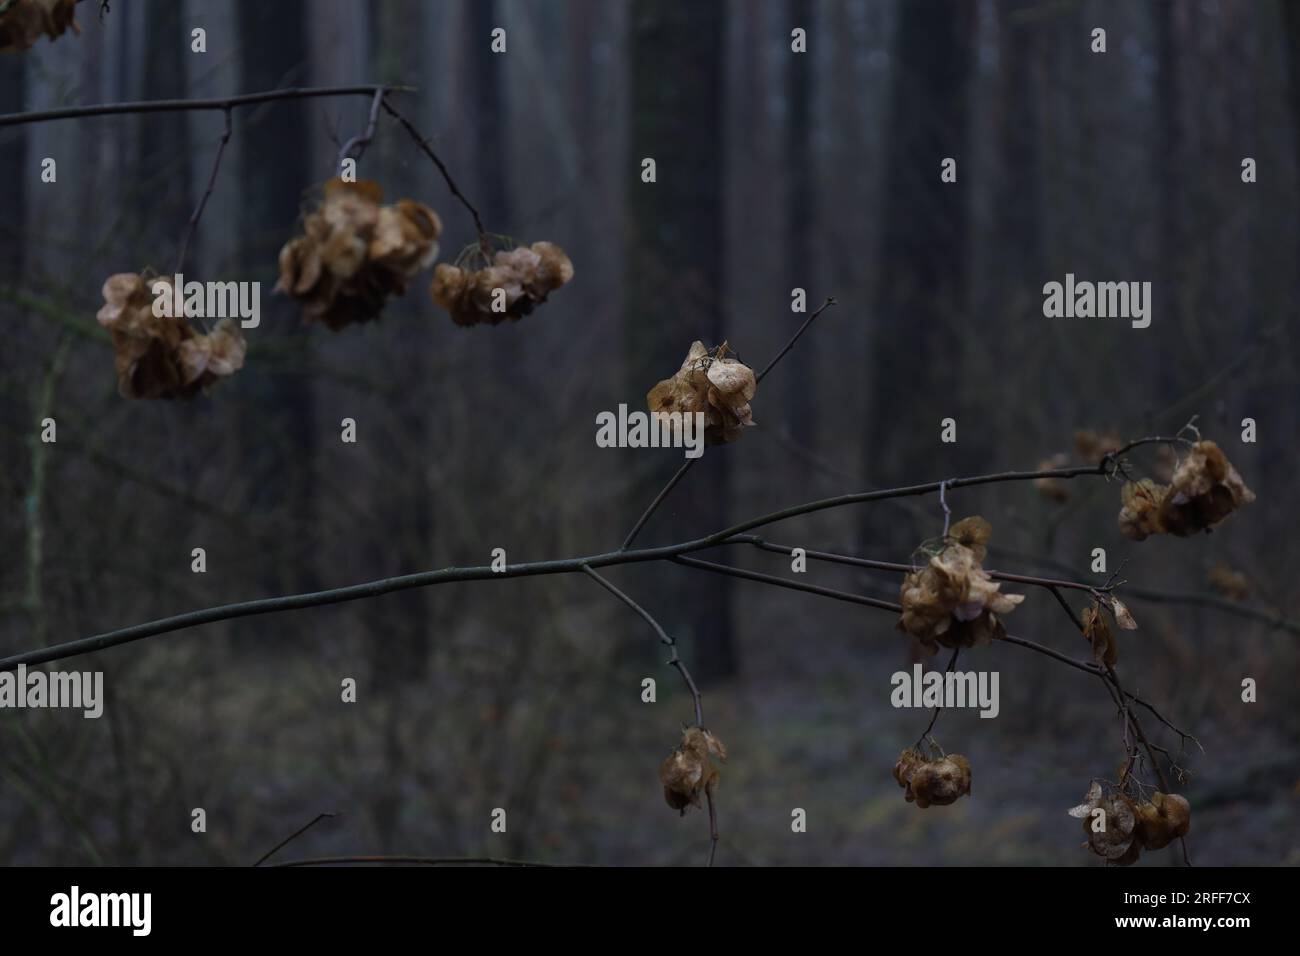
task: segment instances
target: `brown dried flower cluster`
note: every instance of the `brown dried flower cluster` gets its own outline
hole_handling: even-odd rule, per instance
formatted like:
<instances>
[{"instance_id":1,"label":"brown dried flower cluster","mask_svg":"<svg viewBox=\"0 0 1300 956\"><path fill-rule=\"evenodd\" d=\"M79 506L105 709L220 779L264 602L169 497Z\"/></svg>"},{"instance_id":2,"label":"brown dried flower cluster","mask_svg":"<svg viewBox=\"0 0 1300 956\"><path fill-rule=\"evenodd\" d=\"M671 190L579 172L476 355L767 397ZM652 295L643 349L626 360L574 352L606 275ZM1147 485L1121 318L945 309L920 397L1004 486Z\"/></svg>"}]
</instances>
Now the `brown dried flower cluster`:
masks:
<instances>
[{"instance_id":1,"label":"brown dried flower cluster","mask_svg":"<svg viewBox=\"0 0 1300 956\"><path fill-rule=\"evenodd\" d=\"M1154 791L1150 800L1138 802L1118 790L1107 794L1099 782L1094 781L1081 804L1069 810L1069 815L1081 819L1088 839L1086 847L1111 864L1125 866L1137 862L1142 850L1160 850L1190 831L1190 804L1183 796Z\"/></svg>"},{"instance_id":2,"label":"brown dried flower cluster","mask_svg":"<svg viewBox=\"0 0 1300 956\"><path fill-rule=\"evenodd\" d=\"M53 41L71 27L74 33L81 33L74 17L77 0L10 0L10 3L0 3L0 52L20 52L31 48L43 34Z\"/></svg>"},{"instance_id":3,"label":"brown dried flower cluster","mask_svg":"<svg viewBox=\"0 0 1300 956\"><path fill-rule=\"evenodd\" d=\"M1240 506L1255 501L1255 496L1214 441L1203 440L1195 443L1174 472L1170 484L1162 485L1150 479L1126 483L1122 490L1122 508L1117 519L1125 537L1140 541L1153 534L1163 533L1186 537L1215 526Z\"/></svg>"},{"instance_id":4,"label":"brown dried flower cluster","mask_svg":"<svg viewBox=\"0 0 1300 956\"><path fill-rule=\"evenodd\" d=\"M982 567L992 527L982 517L972 516L953 524L940 552L932 556L926 566L907 575L899 591L902 609L899 627L916 638L932 654L940 645L951 648L982 645L1004 634L1004 628L997 615L1010 612L1024 599L1024 595L1000 593L1000 587Z\"/></svg>"},{"instance_id":5,"label":"brown dried flower cluster","mask_svg":"<svg viewBox=\"0 0 1300 956\"><path fill-rule=\"evenodd\" d=\"M284 244L279 255L280 276L275 291L288 293L301 302L305 319L321 321L332 330L378 318L388 296L405 294L408 279L434 262L443 225L432 209L407 198L390 205L381 205L382 189L373 181L346 182L336 178L326 184L323 203L303 221L303 234Z\"/></svg>"},{"instance_id":6,"label":"brown dried flower cluster","mask_svg":"<svg viewBox=\"0 0 1300 956\"><path fill-rule=\"evenodd\" d=\"M684 727L681 743L662 763L660 773L665 799L669 806L684 815L689 806L700 806L701 793L713 794L718 784L721 774L712 762L711 756L725 762L727 758L726 749L720 740L708 731L698 726Z\"/></svg>"},{"instance_id":7,"label":"brown dried flower cluster","mask_svg":"<svg viewBox=\"0 0 1300 956\"><path fill-rule=\"evenodd\" d=\"M902 751L893 771L894 777L901 787L906 788L905 799L921 808L926 808L932 805L950 805L962 796L971 794L971 765L967 758L958 754L945 755L935 759L927 759L912 747Z\"/></svg>"},{"instance_id":8,"label":"brown dried flower cluster","mask_svg":"<svg viewBox=\"0 0 1300 956\"><path fill-rule=\"evenodd\" d=\"M429 291L435 301L449 312L457 325L468 326L482 323L497 324L506 320L517 320L530 313L554 291L573 279L574 269L570 259L560 246L540 240L530 246L497 251L490 265L476 271L445 263L438 265Z\"/></svg>"},{"instance_id":9,"label":"brown dried flower cluster","mask_svg":"<svg viewBox=\"0 0 1300 956\"><path fill-rule=\"evenodd\" d=\"M1219 594L1231 601L1244 601L1250 596L1252 588L1247 576L1221 563L1213 566L1207 573L1207 582Z\"/></svg>"},{"instance_id":10,"label":"brown dried flower cluster","mask_svg":"<svg viewBox=\"0 0 1300 956\"><path fill-rule=\"evenodd\" d=\"M223 318L210 333L198 333L184 318L154 314L155 286L161 296L173 295L172 279L162 277L150 280L135 272L111 275L103 285L104 304L96 318L110 333L115 350L115 364L120 395L127 398L166 398L189 397L242 368L247 347L238 323Z\"/></svg>"},{"instance_id":11,"label":"brown dried flower cluster","mask_svg":"<svg viewBox=\"0 0 1300 956\"><path fill-rule=\"evenodd\" d=\"M736 359L728 357L729 346L726 341L713 350L707 349L701 341L695 341L678 371L670 378L661 381L647 393L648 408L657 417L661 415L704 413L705 445L714 445L732 442L739 438L746 428L754 424L749 403L756 392L757 382L753 370Z\"/></svg>"}]
</instances>

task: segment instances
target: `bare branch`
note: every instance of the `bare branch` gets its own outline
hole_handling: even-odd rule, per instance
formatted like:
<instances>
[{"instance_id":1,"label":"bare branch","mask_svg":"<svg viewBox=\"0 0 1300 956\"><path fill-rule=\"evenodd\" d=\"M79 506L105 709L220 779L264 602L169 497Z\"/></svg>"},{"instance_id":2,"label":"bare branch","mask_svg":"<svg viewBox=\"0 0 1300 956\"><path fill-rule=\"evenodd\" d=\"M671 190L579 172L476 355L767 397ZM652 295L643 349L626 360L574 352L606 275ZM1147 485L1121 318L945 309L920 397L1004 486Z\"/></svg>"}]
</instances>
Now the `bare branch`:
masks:
<instances>
[{"instance_id":1,"label":"bare branch","mask_svg":"<svg viewBox=\"0 0 1300 956\"><path fill-rule=\"evenodd\" d=\"M373 84L308 88L285 88L222 98L137 101L61 108L0 115L0 127L73 118L122 114L212 110L228 110L272 101L336 96L359 95L373 96L379 90L386 89L390 92L412 92L416 88L408 86L385 87Z\"/></svg>"},{"instance_id":2,"label":"bare branch","mask_svg":"<svg viewBox=\"0 0 1300 956\"><path fill-rule=\"evenodd\" d=\"M693 699L695 714L696 726L703 727L703 720L701 694L688 671L678 655L676 642L651 615L626 594L589 566L584 566L582 570L604 588L641 616L658 634L662 643L671 648L671 656L667 663L679 671Z\"/></svg>"},{"instance_id":3,"label":"bare branch","mask_svg":"<svg viewBox=\"0 0 1300 956\"><path fill-rule=\"evenodd\" d=\"M212 194L225 149L232 135L232 115L230 107L223 110L224 120L224 128L205 189L188 222L176 261L175 273L181 275L190 242L209 198Z\"/></svg>"}]
</instances>

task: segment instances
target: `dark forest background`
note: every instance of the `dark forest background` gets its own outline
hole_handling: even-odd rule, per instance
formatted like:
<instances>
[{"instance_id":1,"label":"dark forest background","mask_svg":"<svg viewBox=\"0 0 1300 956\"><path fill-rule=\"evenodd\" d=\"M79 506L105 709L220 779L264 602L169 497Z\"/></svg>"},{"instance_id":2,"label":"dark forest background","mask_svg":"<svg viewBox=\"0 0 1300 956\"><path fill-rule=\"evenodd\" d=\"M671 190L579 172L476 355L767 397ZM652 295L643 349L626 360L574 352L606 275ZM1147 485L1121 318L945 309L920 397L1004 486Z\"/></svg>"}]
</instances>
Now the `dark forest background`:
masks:
<instances>
[{"instance_id":1,"label":"dark forest background","mask_svg":"<svg viewBox=\"0 0 1300 956\"><path fill-rule=\"evenodd\" d=\"M1191 418L1226 450L1260 499L1208 537L1128 542L1117 531L1118 485L1080 480L1063 506L1018 483L953 492L955 514L983 513L996 529L990 566L1088 579L1091 549L1105 546L1141 626L1120 650L1126 681L1202 740L1186 758L1195 863L1271 864L1300 862L1297 649L1300 598L1294 576L1300 338L1296 328L1300 130L1300 3L898 0L682 2L571 0L113 2L108 16L81 5L81 33L0 58L0 113L121 100L225 95L284 86L385 82L419 87L393 100L429 136L493 231L564 246L577 277L520 324L459 329L428 299L423 278L376 323L336 333L302 325L293 302L269 293L308 190L332 174L339 142L362 130L366 98L295 101L243 109L190 255L187 278L261 280L264 310L242 373L193 403L128 401L117 397L110 345L95 321L104 277L149 266L167 273L222 131L219 112L125 115L0 129L0 655L209 605L487 560L497 546L514 562L608 551L681 461L680 452L597 449L593 419L675 371L693 338L730 342L761 367L805 317L790 312L791 288L839 300L759 390L745 439L707 453L642 535L642 544L674 542L813 497L1034 465L1071 447L1077 428L1170 434ZM581 576L446 585L362 602L208 625L59 665L105 671L106 716L24 711L0 714L0 863L248 864L319 811L337 811L285 853L479 854L584 863L701 863L708 824L665 807L656 774L691 707L645 624ZM890 675L913 660L890 615L663 564L608 572L677 636L704 689L709 725L732 751L720 792L721 864L1097 864L1068 815L1093 776L1112 776L1123 752L1115 710L1097 682L1012 646L985 647L963 665L1001 671L1002 714L944 713L935 734L974 763L973 797L925 812L905 803L889 769L929 715L889 707ZM933 497L818 513L772 529L774 540L902 562L943 524ZM401 129L385 119L359 170L442 214L444 260L474 238L471 220ZM1041 286L1065 277L1153 282L1153 322L1043 318ZM1032 590L1012 630L1060 648L1078 642L1049 596ZM896 576L813 566L808 579L893 599ZM1253 594L1239 606L1213 595L1205 576L1218 563L1247 575ZM730 548L719 559L785 574L788 561ZM1245 676L1259 680L1259 704L1239 702ZM939 182L941 158L958 159L958 183ZM358 680L358 704L339 703L342 678ZM808 54L790 53L791 28L808 30ZM508 833L489 832L492 808L508 808ZM341 418L358 421L358 444L339 442ZM958 420L958 443L939 443L942 418ZM791 808L808 810L808 833L790 833ZM43 417L58 420L58 444L38 440ZM58 159L58 185L39 181L45 156ZM1240 443L1242 418L1257 419L1259 443ZM192 27L207 29L207 54L189 52ZM640 702L644 676L658 679L659 703ZM508 54L490 53L489 32L507 29ZM208 833L189 832L193 807L208 811ZM643 156L657 159L658 183L640 182ZM1092 28L1106 28L1108 53L1090 53ZM195 546L207 548L207 574L189 570ZM1241 182L1242 158L1257 160L1258 183Z\"/></svg>"}]
</instances>

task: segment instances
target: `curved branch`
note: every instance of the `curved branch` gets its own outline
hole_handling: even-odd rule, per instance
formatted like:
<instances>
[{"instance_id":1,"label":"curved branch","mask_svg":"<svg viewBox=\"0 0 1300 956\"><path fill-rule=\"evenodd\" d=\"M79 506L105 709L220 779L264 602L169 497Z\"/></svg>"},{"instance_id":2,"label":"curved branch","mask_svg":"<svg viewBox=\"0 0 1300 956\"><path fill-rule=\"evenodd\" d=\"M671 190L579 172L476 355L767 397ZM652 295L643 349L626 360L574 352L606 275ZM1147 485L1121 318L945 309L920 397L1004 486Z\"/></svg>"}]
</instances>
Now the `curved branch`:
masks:
<instances>
[{"instance_id":1,"label":"curved branch","mask_svg":"<svg viewBox=\"0 0 1300 956\"><path fill-rule=\"evenodd\" d=\"M243 617L348 602L408 589L459 581L498 579L585 571L583 566L600 567L668 559L719 545L748 531L791 518L848 505L936 492L941 485L950 488L1010 481L1025 481L1043 477L1070 477L1107 474L1105 462L1099 466L1031 471L1013 471L844 495L809 502L754 518L704 537L667 546L606 552L583 557L522 563L495 572L491 566L454 567L397 576L337 588L247 601L196 610L80 639L0 658L0 671L13 670L19 665L45 663L203 624ZM873 603L873 599L852 597L858 603ZM757 572L742 573L752 578ZM805 590L813 586L794 586Z\"/></svg>"},{"instance_id":2,"label":"curved branch","mask_svg":"<svg viewBox=\"0 0 1300 956\"><path fill-rule=\"evenodd\" d=\"M643 618L658 634L662 643L670 647L672 651L668 664L679 671L693 699L696 722L696 726L704 727L701 695L694 681L678 655L676 642L651 615L626 594L590 567L584 565L582 569L586 574Z\"/></svg>"}]
</instances>

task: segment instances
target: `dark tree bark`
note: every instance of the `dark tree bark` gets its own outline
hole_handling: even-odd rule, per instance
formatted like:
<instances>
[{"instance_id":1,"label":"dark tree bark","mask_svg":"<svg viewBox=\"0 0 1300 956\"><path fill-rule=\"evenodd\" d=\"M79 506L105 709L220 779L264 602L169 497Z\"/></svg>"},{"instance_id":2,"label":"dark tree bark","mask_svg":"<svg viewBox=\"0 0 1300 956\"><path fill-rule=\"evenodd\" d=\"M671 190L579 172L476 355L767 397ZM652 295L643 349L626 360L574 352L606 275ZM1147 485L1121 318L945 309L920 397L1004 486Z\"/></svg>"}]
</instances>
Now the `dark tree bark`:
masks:
<instances>
[{"instance_id":1,"label":"dark tree bark","mask_svg":"<svg viewBox=\"0 0 1300 956\"><path fill-rule=\"evenodd\" d=\"M808 298L807 308L811 311L819 305L818 292L813 289L814 274L811 238L815 212L814 177L814 153L810 135L813 93L812 72L812 51L805 53L789 52L787 80L788 122L786 133L785 173L787 182L786 213L790 288L804 288ZM801 443L808 444L811 439L815 390L808 386L811 376L810 349L795 349L784 359L783 388L790 433ZM788 34L798 26L812 35L813 8L811 0L788 0ZM819 37L814 42L830 42L830 37Z\"/></svg>"},{"instance_id":2,"label":"dark tree bark","mask_svg":"<svg viewBox=\"0 0 1300 956\"><path fill-rule=\"evenodd\" d=\"M283 549L290 561L282 561L275 575L281 586L316 587L319 583L312 542L316 511L313 470L318 429L311 390L290 376L250 376L244 381L246 417L240 428L247 441L241 459L254 474L253 507L289 513L288 532L297 546ZM307 155L307 111L295 103L236 111L234 136L240 140L241 271L265 274L266 265L277 261L279 249L296 227L303 197L329 167L328 157ZM238 7L238 29L241 54L241 89L253 91L303 83L307 74L306 11L302 0L285 0L271 4L246 0ZM264 314L258 338L279 337L294 351L308 352L311 331L294 320L277 328ZM265 313L276 307L263 287Z\"/></svg>"},{"instance_id":3,"label":"dark tree bark","mask_svg":"<svg viewBox=\"0 0 1300 956\"><path fill-rule=\"evenodd\" d=\"M725 338L722 265L725 224L722 181L721 94L723 87L724 9L720 3L665 4L649 0L635 0L631 16L631 140L628 203L631 230L625 317L629 403L643 408L645 393L659 380L675 372L694 338L715 346ZM684 572L674 577L670 591L660 587L654 610L692 653L691 668L700 681L718 680L736 671L729 581ZM642 534L647 538L662 536L664 527L704 529L725 526L729 451L724 447L709 449ZM680 456L661 452L647 481L633 481L628 516L638 514L682 461ZM657 183L642 183L641 164L646 157L656 160ZM652 453L628 451L628 457Z\"/></svg>"},{"instance_id":4,"label":"dark tree bark","mask_svg":"<svg viewBox=\"0 0 1300 956\"><path fill-rule=\"evenodd\" d=\"M943 469L959 468L964 451L960 439L956 447L940 445L940 418L957 415L953 384L945 381L945 352L940 346L948 329L965 320L967 186L962 176L971 166L966 155L968 77L975 39L975 4L951 4L943 0L910 0L900 6L890 121L884 135L887 165L880 257L881 279L874 311L863 474L872 484L883 484L924 464L943 460ZM958 182L940 182L940 162L948 156L958 160ZM911 530L894 523L895 545L910 547ZM879 535L887 531L876 528L874 544L884 544ZM897 369L911 370L901 382Z\"/></svg>"}]
</instances>

